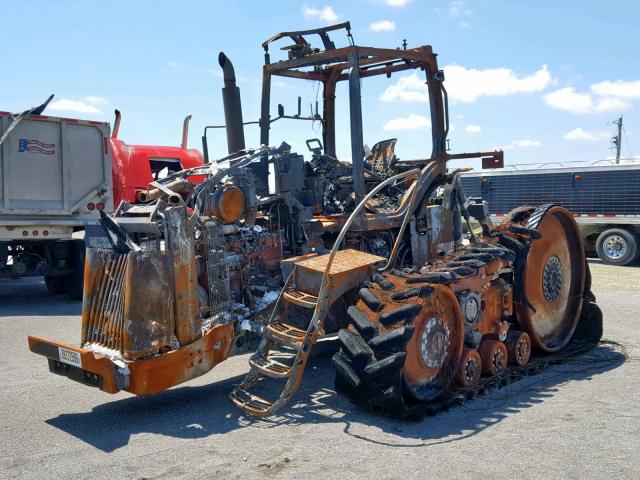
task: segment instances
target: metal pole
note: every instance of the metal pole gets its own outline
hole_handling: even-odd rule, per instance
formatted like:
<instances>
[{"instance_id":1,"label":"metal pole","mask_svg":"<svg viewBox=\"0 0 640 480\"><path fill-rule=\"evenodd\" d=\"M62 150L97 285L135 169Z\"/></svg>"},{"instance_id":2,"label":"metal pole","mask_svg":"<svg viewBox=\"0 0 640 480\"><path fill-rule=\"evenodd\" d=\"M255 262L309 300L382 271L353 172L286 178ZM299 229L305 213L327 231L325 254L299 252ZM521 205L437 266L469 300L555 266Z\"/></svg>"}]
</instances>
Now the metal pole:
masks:
<instances>
[{"instance_id":1,"label":"metal pole","mask_svg":"<svg viewBox=\"0 0 640 480\"><path fill-rule=\"evenodd\" d=\"M265 50L265 66L263 72L262 94L261 103L260 130L260 144L265 146L269 145L270 114L270 92L271 76L266 67L270 62L270 55Z\"/></svg>"},{"instance_id":2,"label":"metal pole","mask_svg":"<svg viewBox=\"0 0 640 480\"><path fill-rule=\"evenodd\" d=\"M362 112L358 52L358 47L351 46L349 56L349 91L350 113L351 142L352 158L352 179L356 205L360 203L364 195L364 169L363 146L363 135Z\"/></svg>"},{"instance_id":3,"label":"metal pole","mask_svg":"<svg viewBox=\"0 0 640 480\"><path fill-rule=\"evenodd\" d=\"M615 138L616 148L616 164L620 164L621 148L621 144L622 122L622 116L613 123L616 123L618 128L617 129L617 134Z\"/></svg>"}]
</instances>

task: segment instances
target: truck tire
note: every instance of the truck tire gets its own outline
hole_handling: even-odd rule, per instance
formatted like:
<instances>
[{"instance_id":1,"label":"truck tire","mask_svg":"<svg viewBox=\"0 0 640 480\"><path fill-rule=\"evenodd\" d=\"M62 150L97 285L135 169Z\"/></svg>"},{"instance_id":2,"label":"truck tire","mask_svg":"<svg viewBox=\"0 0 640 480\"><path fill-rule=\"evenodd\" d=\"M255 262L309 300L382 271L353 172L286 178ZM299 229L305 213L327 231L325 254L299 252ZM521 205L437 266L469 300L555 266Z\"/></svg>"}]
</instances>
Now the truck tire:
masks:
<instances>
[{"instance_id":1,"label":"truck tire","mask_svg":"<svg viewBox=\"0 0 640 480\"><path fill-rule=\"evenodd\" d=\"M86 251L84 241L76 239L72 240L72 256L71 256L74 273L65 277L65 291L70 298L74 300L82 300L83 296L83 290L84 270Z\"/></svg>"},{"instance_id":2,"label":"truck tire","mask_svg":"<svg viewBox=\"0 0 640 480\"><path fill-rule=\"evenodd\" d=\"M636 235L627 230L619 228L612 228L601 233L598 237L596 243L596 248L598 256L603 262L613 265L627 265L635 261L638 257L638 241Z\"/></svg>"},{"instance_id":3,"label":"truck tire","mask_svg":"<svg viewBox=\"0 0 640 480\"><path fill-rule=\"evenodd\" d=\"M49 292L56 295L65 293L66 289L66 277L62 276L45 276L44 278L46 286Z\"/></svg>"}]
</instances>

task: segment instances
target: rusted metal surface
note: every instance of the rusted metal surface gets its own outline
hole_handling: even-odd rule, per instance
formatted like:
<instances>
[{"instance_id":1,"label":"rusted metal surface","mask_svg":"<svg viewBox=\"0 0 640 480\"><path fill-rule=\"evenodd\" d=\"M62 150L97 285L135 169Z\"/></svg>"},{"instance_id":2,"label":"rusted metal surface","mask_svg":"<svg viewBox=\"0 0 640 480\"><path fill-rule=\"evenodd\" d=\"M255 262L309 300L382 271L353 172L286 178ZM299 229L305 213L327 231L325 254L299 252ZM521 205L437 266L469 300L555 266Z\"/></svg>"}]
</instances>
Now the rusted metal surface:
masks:
<instances>
[{"instance_id":1,"label":"rusted metal surface","mask_svg":"<svg viewBox=\"0 0 640 480\"><path fill-rule=\"evenodd\" d=\"M213 194L212 203L213 213L215 217L224 223L229 223L237 221L240 217L245 207L245 201L244 196L240 188L232 185L218 190Z\"/></svg>"},{"instance_id":2,"label":"rusted metal surface","mask_svg":"<svg viewBox=\"0 0 640 480\"><path fill-rule=\"evenodd\" d=\"M174 386L206 373L227 357L233 342L234 333L232 325L216 325L195 342L185 347L149 358L126 362L127 372L122 373L120 368L110 359L90 350L33 336L29 336L29 347L32 352L45 356L60 367L55 373L68 376L73 379L99 388L108 393L116 393L122 389L137 395L150 395ZM76 367L60 361L59 348L78 354ZM97 383L90 382L90 373L98 376ZM127 378L124 383L118 376ZM73 375L79 371L80 375Z\"/></svg>"},{"instance_id":3,"label":"rusted metal surface","mask_svg":"<svg viewBox=\"0 0 640 480\"><path fill-rule=\"evenodd\" d=\"M385 262L385 258L363 252L350 249L338 251L329 272L332 289L331 303L348 291L369 278L370 274L370 267ZM329 255L322 255L313 257L296 263L294 271L295 283L298 290L315 295L319 292Z\"/></svg>"},{"instance_id":4,"label":"rusted metal surface","mask_svg":"<svg viewBox=\"0 0 640 480\"><path fill-rule=\"evenodd\" d=\"M201 335L201 322L197 289L197 277L196 262L193 241L193 235L187 223L186 216L186 211L184 207L167 208L168 241L168 249L173 255L173 274L175 302L175 315L176 323L175 334L181 345L189 345Z\"/></svg>"},{"instance_id":5,"label":"rusted metal surface","mask_svg":"<svg viewBox=\"0 0 640 480\"><path fill-rule=\"evenodd\" d=\"M155 252L131 252L127 254L119 254L110 250L90 248L87 252L85 275L85 293L83 301L82 322L82 344L96 344L118 351L127 359L133 359L154 355L162 347L170 344L174 331L175 318L173 308L172 265L168 256Z\"/></svg>"},{"instance_id":6,"label":"rusted metal surface","mask_svg":"<svg viewBox=\"0 0 640 480\"><path fill-rule=\"evenodd\" d=\"M158 353L162 347L168 346L171 342L175 331L176 319L173 309L174 301L172 268L171 259L165 255L157 252L130 252L128 255L127 268L124 287L124 303L123 356L128 359L144 358Z\"/></svg>"},{"instance_id":7,"label":"rusted metal surface","mask_svg":"<svg viewBox=\"0 0 640 480\"><path fill-rule=\"evenodd\" d=\"M234 332L232 324L215 326L196 341L184 347L150 359L130 363L131 377L128 391L137 395L147 395L159 392L204 374L226 358L233 343Z\"/></svg>"},{"instance_id":8,"label":"rusted metal surface","mask_svg":"<svg viewBox=\"0 0 640 480\"><path fill-rule=\"evenodd\" d=\"M101 380L98 388L107 393L117 393L121 388L118 384L116 377L116 367L111 360L103 356L99 356L88 350L61 342L57 342L35 336L28 336L29 351L47 357L57 370L51 370L55 373L64 374L64 369L68 372L75 368L78 368L60 361L60 348L70 352L76 353L80 359L78 362L82 367L78 381L84 378L82 370L99 376Z\"/></svg>"},{"instance_id":9,"label":"rusted metal surface","mask_svg":"<svg viewBox=\"0 0 640 480\"><path fill-rule=\"evenodd\" d=\"M194 185L186 179L179 178L166 184L163 189L157 188L151 188L145 191L138 191L137 196L139 202L145 203L150 202L164 196L167 196L167 190L172 191L169 196L178 194L183 191L189 191L193 189Z\"/></svg>"},{"instance_id":10,"label":"rusted metal surface","mask_svg":"<svg viewBox=\"0 0 640 480\"><path fill-rule=\"evenodd\" d=\"M407 344L406 350L407 354L403 370L403 375L406 382L418 395L420 389L437 378L441 371L450 372L455 372L458 367L457 363L463 349L464 333L464 321L457 299L449 288L437 286L434 294L424 299L420 299L424 306L419 315L413 323L416 332L411 338ZM391 310L397 305L390 305L384 308Z\"/></svg>"},{"instance_id":11,"label":"rusted metal surface","mask_svg":"<svg viewBox=\"0 0 640 480\"><path fill-rule=\"evenodd\" d=\"M576 327L582 306L582 294L585 285L586 271L583 243L576 223L571 213L562 207L554 206L545 213L537 227L542 237L533 242L528 252L524 269L523 292L531 306L516 304L517 317L523 329L529 332L533 346L538 349L551 352L563 347L568 341Z\"/></svg>"}]
</instances>

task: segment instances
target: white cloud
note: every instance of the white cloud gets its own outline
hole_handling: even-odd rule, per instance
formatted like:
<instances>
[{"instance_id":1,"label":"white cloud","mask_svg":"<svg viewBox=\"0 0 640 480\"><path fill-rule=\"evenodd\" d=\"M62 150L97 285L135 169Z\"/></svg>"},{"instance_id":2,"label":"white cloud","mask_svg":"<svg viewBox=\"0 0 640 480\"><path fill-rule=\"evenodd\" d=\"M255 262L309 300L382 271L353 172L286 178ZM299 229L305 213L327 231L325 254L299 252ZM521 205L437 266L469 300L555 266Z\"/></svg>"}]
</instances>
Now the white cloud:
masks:
<instances>
[{"instance_id":1,"label":"white cloud","mask_svg":"<svg viewBox=\"0 0 640 480\"><path fill-rule=\"evenodd\" d=\"M395 7L404 7L413 0L385 0L385 2L388 6Z\"/></svg>"},{"instance_id":2,"label":"white cloud","mask_svg":"<svg viewBox=\"0 0 640 480\"><path fill-rule=\"evenodd\" d=\"M618 113L622 111L625 111L631 108L631 104L619 98L610 97L606 97L597 100L595 108L598 113L608 113L606 112Z\"/></svg>"},{"instance_id":3,"label":"white cloud","mask_svg":"<svg viewBox=\"0 0 640 480\"><path fill-rule=\"evenodd\" d=\"M499 149L504 150L511 150L517 148L521 148L538 147L543 144L537 140L524 139L522 140L512 140L512 142L499 148Z\"/></svg>"},{"instance_id":4,"label":"white cloud","mask_svg":"<svg viewBox=\"0 0 640 480\"><path fill-rule=\"evenodd\" d=\"M463 0L452 0L445 7L437 6L433 8L435 12L457 22L457 26L464 28L470 28L471 24L469 20L473 15L473 11L466 6L466 2Z\"/></svg>"},{"instance_id":5,"label":"white cloud","mask_svg":"<svg viewBox=\"0 0 640 480\"><path fill-rule=\"evenodd\" d=\"M530 93L543 90L553 82L552 77L547 66L543 65L536 71L528 75L519 76L511 69L504 67L484 69L467 68L453 64L444 67L445 75L445 86L449 94L450 98L465 103L475 102L480 96L502 96L520 93Z\"/></svg>"},{"instance_id":6,"label":"white cloud","mask_svg":"<svg viewBox=\"0 0 640 480\"><path fill-rule=\"evenodd\" d=\"M444 67L445 75L445 84L450 98L464 103L472 103L482 96L502 96L520 93L530 93L542 90L553 82L552 78L547 66L543 65L536 71L530 75L518 76L513 70L504 67L489 69L470 69L453 64ZM396 100L408 102L428 102L428 88L424 80L418 77L415 71L412 75L400 77L396 83L388 87L382 95L381 100L390 102Z\"/></svg>"},{"instance_id":7,"label":"white cloud","mask_svg":"<svg viewBox=\"0 0 640 480\"><path fill-rule=\"evenodd\" d=\"M470 133L481 133L482 131L481 127L478 125L467 125L465 128L465 132Z\"/></svg>"},{"instance_id":8,"label":"white cloud","mask_svg":"<svg viewBox=\"0 0 640 480\"><path fill-rule=\"evenodd\" d=\"M551 92L544 96L545 103L553 108L563 110L573 114L605 113L618 112L630 109L631 105L620 98L610 97L606 97L594 99L590 93L577 93L574 87L565 87Z\"/></svg>"},{"instance_id":9,"label":"white cloud","mask_svg":"<svg viewBox=\"0 0 640 480\"><path fill-rule=\"evenodd\" d=\"M449 3L448 12L450 16L455 18L460 17L469 17L474 13L468 8L466 8L464 0L454 0Z\"/></svg>"},{"instance_id":10,"label":"white cloud","mask_svg":"<svg viewBox=\"0 0 640 480\"><path fill-rule=\"evenodd\" d=\"M304 5L302 10L304 15L306 18L315 19L321 20L329 23L337 21L339 17L338 15L331 6L325 6L322 8L317 8L305 5Z\"/></svg>"},{"instance_id":11,"label":"white cloud","mask_svg":"<svg viewBox=\"0 0 640 480\"><path fill-rule=\"evenodd\" d=\"M565 139L575 141L587 141L594 142L599 140L608 139L610 135L606 132L600 131L601 132L587 131L581 128L575 128L567 133L564 137Z\"/></svg>"},{"instance_id":12,"label":"white cloud","mask_svg":"<svg viewBox=\"0 0 640 480\"><path fill-rule=\"evenodd\" d=\"M428 91L425 78L419 80L417 73L413 73L412 75L400 77L396 83L386 88L381 97L382 101L390 102L398 100L405 102L429 102Z\"/></svg>"},{"instance_id":13,"label":"white cloud","mask_svg":"<svg viewBox=\"0 0 640 480\"><path fill-rule=\"evenodd\" d=\"M383 126L383 130L387 131L404 130L429 129L431 125L430 121L426 117L411 113L408 117L398 118L390 120Z\"/></svg>"},{"instance_id":14,"label":"white cloud","mask_svg":"<svg viewBox=\"0 0 640 480\"><path fill-rule=\"evenodd\" d=\"M608 97L619 97L633 99L640 99L640 80L630 81L618 80L614 82L608 81L604 81L590 85L591 92L597 95Z\"/></svg>"},{"instance_id":15,"label":"white cloud","mask_svg":"<svg viewBox=\"0 0 640 480\"><path fill-rule=\"evenodd\" d=\"M106 98L97 96L88 96L83 99L88 103L94 105L106 105L110 103Z\"/></svg>"},{"instance_id":16,"label":"white cloud","mask_svg":"<svg viewBox=\"0 0 640 480\"><path fill-rule=\"evenodd\" d=\"M393 21L385 20L379 20L374 22L369 25L369 29L374 32L387 32L396 30L396 26Z\"/></svg>"},{"instance_id":17,"label":"white cloud","mask_svg":"<svg viewBox=\"0 0 640 480\"><path fill-rule=\"evenodd\" d=\"M58 111L64 111L80 113L85 113L98 114L102 113L100 109L97 108L98 105L105 105L111 103L106 98L95 96L88 96L81 99L74 100L62 98L51 103L48 107L49 110Z\"/></svg>"},{"instance_id":18,"label":"white cloud","mask_svg":"<svg viewBox=\"0 0 640 480\"><path fill-rule=\"evenodd\" d=\"M577 93L574 87L565 87L549 93L544 96L545 103L551 107L575 113L588 113L593 107L593 101L591 97L588 93Z\"/></svg>"}]
</instances>

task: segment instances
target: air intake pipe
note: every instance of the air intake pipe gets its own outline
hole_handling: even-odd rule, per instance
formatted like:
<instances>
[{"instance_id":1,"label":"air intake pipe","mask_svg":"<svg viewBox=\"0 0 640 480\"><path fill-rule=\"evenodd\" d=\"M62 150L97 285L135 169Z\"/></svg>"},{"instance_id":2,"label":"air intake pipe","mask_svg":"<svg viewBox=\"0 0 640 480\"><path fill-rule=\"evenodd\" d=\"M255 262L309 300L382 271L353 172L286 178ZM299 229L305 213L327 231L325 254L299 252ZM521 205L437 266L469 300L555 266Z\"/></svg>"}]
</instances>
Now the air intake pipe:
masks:
<instances>
[{"instance_id":1,"label":"air intake pipe","mask_svg":"<svg viewBox=\"0 0 640 480\"><path fill-rule=\"evenodd\" d=\"M219 63L223 71L224 85L222 92L227 137L228 149L229 155L245 148L245 144L240 91L236 84L235 72L232 63L223 52L220 52L218 57Z\"/></svg>"}]
</instances>

